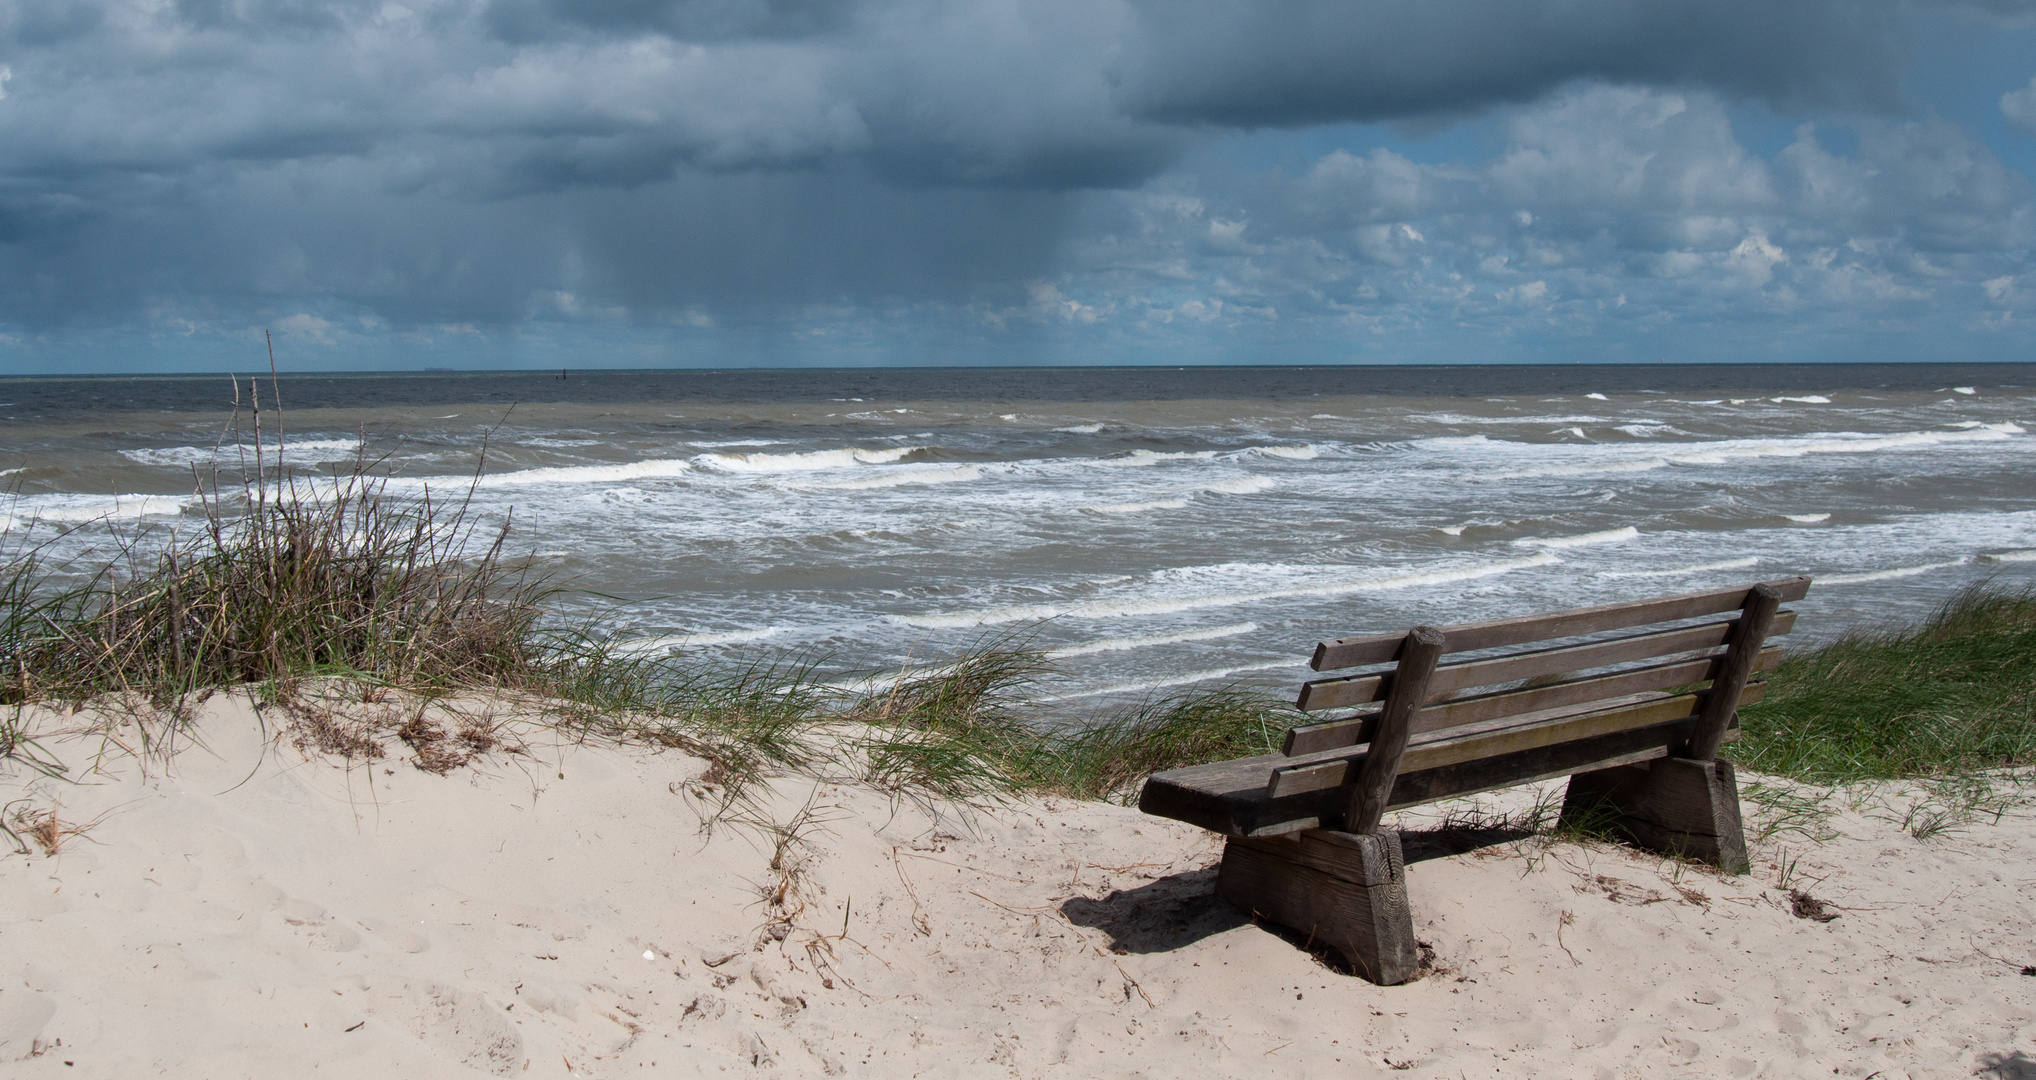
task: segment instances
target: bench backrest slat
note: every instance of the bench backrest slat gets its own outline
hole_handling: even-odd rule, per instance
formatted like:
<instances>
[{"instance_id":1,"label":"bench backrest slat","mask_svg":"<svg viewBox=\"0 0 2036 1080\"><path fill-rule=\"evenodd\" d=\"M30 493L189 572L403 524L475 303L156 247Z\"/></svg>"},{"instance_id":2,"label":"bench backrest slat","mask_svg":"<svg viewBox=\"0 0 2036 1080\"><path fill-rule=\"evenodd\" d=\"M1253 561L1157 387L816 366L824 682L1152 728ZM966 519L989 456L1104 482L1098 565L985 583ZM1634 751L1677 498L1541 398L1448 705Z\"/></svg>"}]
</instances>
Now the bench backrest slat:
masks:
<instances>
[{"instance_id":1,"label":"bench backrest slat","mask_svg":"<svg viewBox=\"0 0 2036 1080\"><path fill-rule=\"evenodd\" d=\"M1495 768L1478 777L1478 787L1427 793L1421 801L1523 782L1540 775L1524 762L1516 767L1529 770L1514 776L1503 771L1508 757L1564 743L1618 736L1624 732L1682 722L1676 730L1686 730L1702 705L1704 693L1696 692L1666 697L1648 695L1643 699L1590 712L1565 716L1553 722L1506 727L1461 738L1416 744L1407 749L1398 765L1400 777L1490 758ZM1317 761L1301 761L1272 769L1265 796L1275 800L1309 792L1341 787L1354 782L1366 756L1361 751ZM1746 705L1760 701L1766 687L1761 683L1747 686L1737 704ZM1388 808L1410 804L1395 798Z\"/></svg>"},{"instance_id":2,"label":"bench backrest slat","mask_svg":"<svg viewBox=\"0 0 2036 1080\"><path fill-rule=\"evenodd\" d=\"M1745 587L1714 590L1523 617L1441 626L1448 640L1444 652L1460 652L1499 647L1719 614L1743 607L1751 591ZM1321 671L1392 661L1398 656L1406 636L1404 632L1338 639L1319 643L1310 666ZM1765 583L1778 590L1784 602L1799 600L1808 593L1809 577L1794 577Z\"/></svg>"},{"instance_id":3,"label":"bench backrest slat","mask_svg":"<svg viewBox=\"0 0 2036 1080\"><path fill-rule=\"evenodd\" d=\"M1541 649L1500 657L1441 665L1430 679L1428 698L1432 701L1459 690L1719 647L1727 642L1737 620L1731 619L1689 627L1647 632L1608 640ZM1366 704L1383 699L1390 689L1391 672L1313 680L1303 685L1296 706L1304 712ZM1779 612L1767 636L1780 636L1793 630L1796 612Z\"/></svg>"},{"instance_id":4,"label":"bench backrest slat","mask_svg":"<svg viewBox=\"0 0 2036 1080\"><path fill-rule=\"evenodd\" d=\"M1723 656L1702 656L1538 686L1462 698L1424 706L1410 718L1410 730L1416 734L1557 708L1585 705L1647 691L1657 691L1714 680L1723 662ZM1369 739L1374 717L1368 715L1289 728L1282 753L1294 756L1361 744ZM1782 646L1764 647L1753 669L1757 672L1771 671L1781 663Z\"/></svg>"}]
</instances>

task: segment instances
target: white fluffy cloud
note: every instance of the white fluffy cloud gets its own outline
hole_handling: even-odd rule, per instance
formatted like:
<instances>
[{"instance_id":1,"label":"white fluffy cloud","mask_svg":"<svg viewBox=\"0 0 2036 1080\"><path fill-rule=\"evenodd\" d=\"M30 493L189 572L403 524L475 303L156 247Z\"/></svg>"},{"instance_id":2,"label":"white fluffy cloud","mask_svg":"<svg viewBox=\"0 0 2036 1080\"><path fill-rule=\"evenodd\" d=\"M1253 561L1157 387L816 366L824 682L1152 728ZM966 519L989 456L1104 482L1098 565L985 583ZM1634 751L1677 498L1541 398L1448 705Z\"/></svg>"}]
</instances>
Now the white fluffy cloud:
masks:
<instances>
[{"instance_id":1,"label":"white fluffy cloud","mask_svg":"<svg viewBox=\"0 0 2036 1080\"><path fill-rule=\"evenodd\" d=\"M2004 94L1999 103L2002 113L2010 123L2032 134L2036 134L2036 77L2032 77L2028 85L2021 89Z\"/></svg>"}]
</instances>

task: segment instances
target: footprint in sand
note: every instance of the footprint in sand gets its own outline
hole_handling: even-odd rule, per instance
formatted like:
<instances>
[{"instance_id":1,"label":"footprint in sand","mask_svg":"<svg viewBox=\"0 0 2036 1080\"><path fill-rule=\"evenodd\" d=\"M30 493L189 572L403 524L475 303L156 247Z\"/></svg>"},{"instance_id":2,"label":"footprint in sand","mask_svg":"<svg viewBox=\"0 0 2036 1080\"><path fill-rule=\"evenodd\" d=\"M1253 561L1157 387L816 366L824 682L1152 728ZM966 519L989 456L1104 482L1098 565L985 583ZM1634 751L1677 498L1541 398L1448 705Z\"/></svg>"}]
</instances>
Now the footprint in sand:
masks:
<instances>
[{"instance_id":1,"label":"footprint in sand","mask_svg":"<svg viewBox=\"0 0 2036 1080\"><path fill-rule=\"evenodd\" d=\"M485 997L440 984L409 980L394 976L376 976L340 993L370 1017L413 1037L438 1054L475 1069L501 1076L514 1075L526 1062L522 1038L504 1012Z\"/></svg>"}]
</instances>

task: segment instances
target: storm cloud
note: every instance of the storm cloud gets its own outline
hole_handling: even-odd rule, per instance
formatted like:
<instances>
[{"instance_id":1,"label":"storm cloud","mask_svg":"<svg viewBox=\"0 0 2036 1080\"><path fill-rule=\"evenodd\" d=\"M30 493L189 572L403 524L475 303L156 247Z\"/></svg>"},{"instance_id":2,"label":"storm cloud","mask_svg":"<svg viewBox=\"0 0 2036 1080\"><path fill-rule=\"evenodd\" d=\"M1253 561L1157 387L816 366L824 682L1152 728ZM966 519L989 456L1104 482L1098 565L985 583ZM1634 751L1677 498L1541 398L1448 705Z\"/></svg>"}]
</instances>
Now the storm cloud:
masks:
<instances>
[{"instance_id":1,"label":"storm cloud","mask_svg":"<svg viewBox=\"0 0 2036 1080\"><path fill-rule=\"evenodd\" d=\"M0 328L20 337L119 326L215 331L285 318L321 345L438 327L613 326L814 330L862 325L965 342L1018 334L1317 336L1473 323L1501 332L1531 312L1540 325L1598 334L1609 320L1877 312L1969 294L1972 320L2012 316L2031 246L2029 181L1952 120L1914 115L1903 80L1921 8L1827 0L1702 3L1668 0L1345 2L1291 0L0 0ZM1383 122L1417 134L1475 122L1496 141L1481 159L1422 163L1386 147L1341 148L1277 169L1221 165L1222 148L1252 133ZM1842 153L1810 127L1763 155L1741 145L1729 109L1843 121ZM2036 114L2018 80L1998 106L2012 125ZM2011 4L1960 18L2024 19Z\"/></svg>"}]
</instances>

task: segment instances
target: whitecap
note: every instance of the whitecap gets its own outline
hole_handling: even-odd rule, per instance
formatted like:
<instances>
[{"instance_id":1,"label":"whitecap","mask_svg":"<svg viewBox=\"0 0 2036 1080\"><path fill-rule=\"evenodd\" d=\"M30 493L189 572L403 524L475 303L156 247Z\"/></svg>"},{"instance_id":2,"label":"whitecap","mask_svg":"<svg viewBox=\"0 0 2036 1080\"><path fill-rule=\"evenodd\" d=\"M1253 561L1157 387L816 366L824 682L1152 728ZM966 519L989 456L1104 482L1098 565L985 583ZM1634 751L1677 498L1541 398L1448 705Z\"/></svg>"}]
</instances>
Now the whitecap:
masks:
<instances>
[{"instance_id":1,"label":"whitecap","mask_svg":"<svg viewBox=\"0 0 2036 1080\"><path fill-rule=\"evenodd\" d=\"M1640 534L1636 527L1628 526L1620 528L1568 536L1523 538L1512 541L1514 546L1553 549L1562 549L1628 541L1637 538Z\"/></svg>"},{"instance_id":2,"label":"whitecap","mask_svg":"<svg viewBox=\"0 0 2036 1080\"><path fill-rule=\"evenodd\" d=\"M137 464L156 466L181 467L197 464L206 464L222 458L236 460L244 456L251 461L257 454L255 445L228 443L217 446L185 446L119 450L120 455ZM320 439L283 442L284 460L295 457L301 460L330 461L354 455L363 445L357 439ZM264 459L273 460L277 451L275 445L263 444L258 449Z\"/></svg>"},{"instance_id":3,"label":"whitecap","mask_svg":"<svg viewBox=\"0 0 2036 1080\"><path fill-rule=\"evenodd\" d=\"M1099 687L1041 699L1046 702L1055 702L1109 695L1126 695L1216 680L1244 673L1288 668L1305 669L1305 660L1281 660L1275 661L1195 672L1149 680Z\"/></svg>"},{"instance_id":4,"label":"whitecap","mask_svg":"<svg viewBox=\"0 0 2036 1080\"><path fill-rule=\"evenodd\" d=\"M1100 423L1089 423L1077 425L1054 428L1055 432L1074 434L1096 434L1103 430L1104 425Z\"/></svg>"},{"instance_id":5,"label":"whitecap","mask_svg":"<svg viewBox=\"0 0 2036 1080\"><path fill-rule=\"evenodd\" d=\"M1268 456L1290 460L1314 460L1320 456L1320 448L1312 444L1298 446L1275 445L1252 448L1258 453Z\"/></svg>"},{"instance_id":6,"label":"whitecap","mask_svg":"<svg viewBox=\"0 0 2036 1080\"><path fill-rule=\"evenodd\" d=\"M1324 579L1311 585L1250 591L1168 595L1047 604L1028 604L961 612L894 617L904 624L926 629L957 628L1059 618L1111 618L1173 614L1184 611L1293 598L1326 598L1472 580L1558 563L1556 556L1542 551L1530 557L1469 563L1450 563L1423 569L1370 571L1338 578L1324 569Z\"/></svg>"},{"instance_id":7,"label":"whitecap","mask_svg":"<svg viewBox=\"0 0 2036 1080\"><path fill-rule=\"evenodd\" d=\"M1176 498L1136 503L1107 504L1088 506L1082 509L1111 514L1128 514L1159 510L1169 510L1185 508L1190 502L1184 498Z\"/></svg>"},{"instance_id":8,"label":"whitecap","mask_svg":"<svg viewBox=\"0 0 2036 1080\"><path fill-rule=\"evenodd\" d=\"M1825 575L1814 579L1818 585L1837 585L1861 583L1904 578L1923 575L1938 570L1963 565L1966 560L1959 559L1947 561L1850 574Z\"/></svg>"},{"instance_id":9,"label":"whitecap","mask_svg":"<svg viewBox=\"0 0 2036 1080\"><path fill-rule=\"evenodd\" d=\"M1832 400L1825 395L1814 395L1791 396L1781 396L1768 399L1774 403L1781 404L1790 403L1813 404L1830 404Z\"/></svg>"},{"instance_id":10,"label":"whitecap","mask_svg":"<svg viewBox=\"0 0 2036 1080\"><path fill-rule=\"evenodd\" d=\"M1953 392L1963 395L1970 396L1976 395L1977 391L1975 387L1971 386L1961 386L1952 388Z\"/></svg>"},{"instance_id":11,"label":"whitecap","mask_svg":"<svg viewBox=\"0 0 2036 1080\"><path fill-rule=\"evenodd\" d=\"M1053 660L1105 652L1120 651L1171 644L1209 640L1235 636L1255 631L1259 628L1257 623L1248 622L1238 624L1166 634L1101 639L1049 650L1046 655Z\"/></svg>"},{"instance_id":12,"label":"whitecap","mask_svg":"<svg viewBox=\"0 0 2036 1080\"><path fill-rule=\"evenodd\" d=\"M1635 571L1601 572L1595 576L1605 579L1649 578L1676 576L1712 571L1750 568L1761 562L1757 556L1733 559L1668 569Z\"/></svg>"},{"instance_id":13,"label":"whitecap","mask_svg":"<svg viewBox=\"0 0 2036 1080\"><path fill-rule=\"evenodd\" d=\"M1827 521L1833 516L1829 513L1810 513L1808 514L1788 514L1782 515L1786 520L1801 524L1815 524Z\"/></svg>"},{"instance_id":14,"label":"whitecap","mask_svg":"<svg viewBox=\"0 0 2036 1080\"><path fill-rule=\"evenodd\" d=\"M1601 393L1594 392L1583 395L1589 399L1601 401L1609 401L1608 397Z\"/></svg>"},{"instance_id":15,"label":"whitecap","mask_svg":"<svg viewBox=\"0 0 2036 1080\"><path fill-rule=\"evenodd\" d=\"M1248 476L1240 478L1212 483L1201 487L1202 491L1220 494L1242 495L1259 493L1278 486L1278 482L1272 478L1263 476Z\"/></svg>"},{"instance_id":16,"label":"whitecap","mask_svg":"<svg viewBox=\"0 0 2036 1080\"><path fill-rule=\"evenodd\" d=\"M980 471L973 466L954 466L950 467L901 470L859 480L816 485L829 490L870 490L915 485L939 484L972 481L980 478Z\"/></svg>"},{"instance_id":17,"label":"whitecap","mask_svg":"<svg viewBox=\"0 0 2036 1080\"><path fill-rule=\"evenodd\" d=\"M719 471L740 472L772 472L820 470L896 462L925 447L906 446L880 449L848 448L782 453L742 453L720 452L700 455L691 460L697 465Z\"/></svg>"},{"instance_id":18,"label":"whitecap","mask_svg":"<svg viewBox=\"0 0 2036 1080\"><path fill-rule=\"evenodd\" d=\"M1171 452L1159 452L1143 449L1135 449L1124 455L1083 460L1082 464L1115 467L1142 467L1156 465L1166 461L1211 460L1217 456L1217 451Z\"/></svg>"},{"instance_id":19,"label":"whitecap","mask_svg":"<svg viewBox=\"0 0 2036 1080\"><path fill-rule=\"evenodd\" d=\"M543 467L481 476L480 487L503 487L542 484L615 483L624 481L675 477L692 471L693 467L689 461L678 459L655 459L628 463L599 465ZM442 486L461 485L470 482L468 478L453 476L417 479L407 483Z\"/></svg>"},{"instance_id":20,"label":"whitecap","mask_svg":"<svg viewBox=\"0 0 2036 1080\"><path fill-rule=\"evenodd\" d=\"M1976 556L1980 561L1991 563L2019 563L2036 562L2036 549L2023 549L2007 551L1987 553Z\"/></svg>"},{"instance_id":21,"label":"whitecap","mask_svg":"<svg viewBox=\"0 0 2036 1080\"><path fill-rule=\"evenodd\" d=\"M627 656L656 654L681 648L760 641L784 632L788 628L774 626L765 628L732 631L672 634L633 640L615 647L614 653Z\"/></svg>"}]
</instances>

